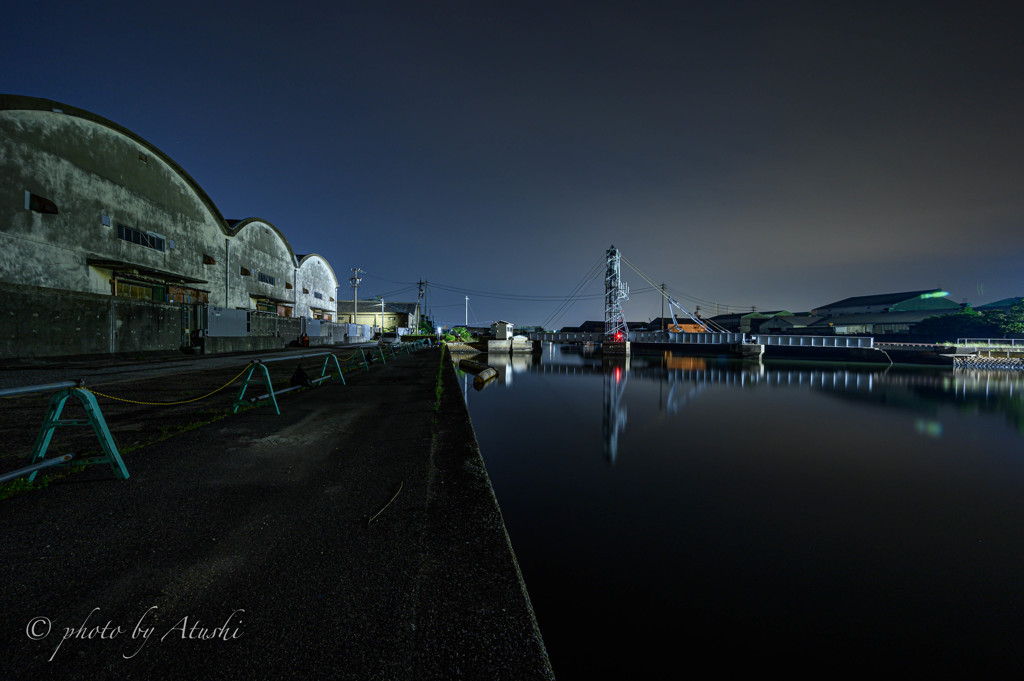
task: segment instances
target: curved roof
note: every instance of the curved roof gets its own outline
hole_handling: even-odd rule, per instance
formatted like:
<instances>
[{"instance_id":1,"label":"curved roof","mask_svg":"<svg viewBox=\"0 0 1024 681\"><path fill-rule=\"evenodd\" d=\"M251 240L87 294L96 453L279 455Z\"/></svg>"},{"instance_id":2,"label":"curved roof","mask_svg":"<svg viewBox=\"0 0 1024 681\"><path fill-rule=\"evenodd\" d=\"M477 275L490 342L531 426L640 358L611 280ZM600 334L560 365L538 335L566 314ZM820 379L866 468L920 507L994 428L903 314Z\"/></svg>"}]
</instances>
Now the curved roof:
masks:
<instances>
[{"instance_id":1,"label":"curved roof","mask_svg":"<svg viewBox=\"0 0 1024 681\"><path fill-rule=\"evenodd\" d=\"M240 220L225 220L229 235L234 236L238 234L244 228L253 223L258 223L266 225L274 231L284 244L293 257L293 262L297 262L298 258L286 237L274 224L264 219L256 217L250 217Z\"/></svg>"},{"instance_id":2,"label":"curved roof","mask_svg":"<svg viewBox=\"0 0 1024 681\"><path fill-rule=\"evenodd\" d=\"M214 202L198 183L179 165L159 148L137 134L120 125L101 116L79 108L51 100L21 95L0 94L0 111L36 111L51 112L57 115L72 116L101 125L129 138L146 149L153 155L157 156L178 175L195 193L215 218L226 236L232 236L237 233L237 228L233 231Z\"/></svg>"},{"instance_id":3,"label":"curved roof","mask_svg":"<svg viewBox=\"0 0 1024 681\"><path fill-rule=\"evenodd\" d=\"M301 267L303 263L312 258L319 258L327 267L336 283L340 283L332 267L327 259L316 253L311 253L295 257L299 258L297 266Z\"/></svg>"}]
</instances>

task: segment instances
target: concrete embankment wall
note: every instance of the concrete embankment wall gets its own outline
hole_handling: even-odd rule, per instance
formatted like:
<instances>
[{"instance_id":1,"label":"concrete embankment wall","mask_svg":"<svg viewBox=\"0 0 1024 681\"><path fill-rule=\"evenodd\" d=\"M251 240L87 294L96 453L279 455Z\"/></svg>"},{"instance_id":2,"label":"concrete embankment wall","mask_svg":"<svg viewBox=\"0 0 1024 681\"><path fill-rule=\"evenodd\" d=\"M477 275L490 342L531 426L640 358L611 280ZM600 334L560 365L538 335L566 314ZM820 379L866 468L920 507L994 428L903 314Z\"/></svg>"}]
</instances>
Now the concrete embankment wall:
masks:
<instances>
[{"instance_id":1,"label":"concrete embankment wall","mask_svg":"<svg viewBox=\"0 0 1024 681\"><path fill-rule=\"evenodd\" d=\"M998 356L996 352L991 356L961 355L956 357L954 367L962 369L997 370L1024 371L1024 358L1008 356L1002 357Z\"/></svg>"},{"instance_id":2,"label":"concrete embankment wall","mask_svg":"<svg viewBox=\"0 0 1024 681\"><path fill-rule=\"evenodd\" d=\"M434 442L431 448L431 472L427 526L424 537L429 563L448 567L420 581L422 601L446 604L445 608L422 613L417 626L418 634L430 642L431 654L414 662L425 678L453 678L443 670L433 668L432 658L462 659L465 678L554 679L553 673L537 621L479 446L454 365L446 351L442 369L442 391ZM459 629L475 632L472 636L451 637L451 632Z\"/></svg>"},{"instance_id":3,"label":"concrete embankment wall","mask_svg":"<svg viewBox=\"0 0 1024 681\"><path fill-rule=\"evenodd\" d=\"M31 358L132 353L177 352L182 348L187 317L181 303L166 303L89 293L4 283L0 283L4 304L0 319L0 359ZM242 337L209 337L201 339L204 353L216 353L278 349L299 338L302 320L253 311L250 315L248 334ZM310 347L344 342L347 325L320 322L320 335L308 338Z\"/></svg>"},{"instance_id":4,"label":"concrete embankment wall","mask_svg":"<svg viewBox=\"0 0 1024 681\"><path fill-rule=\"evenodd\" d=\"M88 293L0 283L0 292L5 302L0 322L0 358L39 357L148 351L177 350L181 347L181 305L143 301Z\"/></svg>"}]
</instances>

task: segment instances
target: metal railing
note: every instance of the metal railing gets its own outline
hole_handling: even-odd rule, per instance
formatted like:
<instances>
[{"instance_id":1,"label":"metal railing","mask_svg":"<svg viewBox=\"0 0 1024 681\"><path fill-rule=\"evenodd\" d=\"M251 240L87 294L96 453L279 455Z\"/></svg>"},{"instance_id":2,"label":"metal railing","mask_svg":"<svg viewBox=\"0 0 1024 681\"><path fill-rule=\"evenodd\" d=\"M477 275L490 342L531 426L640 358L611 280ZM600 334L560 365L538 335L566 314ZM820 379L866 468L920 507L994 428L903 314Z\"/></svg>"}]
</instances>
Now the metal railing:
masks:
<instances>
[{"instance_id":1,"label":"metal railing","mask_svg":"<svg viewBox=\"0 0 1024 681\"><path fill-rule=\"evenodd\" d=\"M276 396L308 386L301 384L282 389L275 390L266 365L270 363L319 357L324 356L320 377L308 380L312 385L335 378L340 379L343 385L347 383L337 356L331 352L318 352L263 359L256 359L251 362L232 408L232 413L236 413L240 407L246 404L269 400L273 406L276 414L281 415ZM409 354L415 350L428 347L430 343L420 340L391 345L379 345L374 348L368 348L372 355L368 359L363 347L357 349L363 361L356 361L354 351L346 362L346 366L363 365L368 372L374 349L378 352L382 363L386 365L386 353L394 358L401 352ZM266 392L255 397L245 398L246 389L252 382L265 385ZM332 362L336 375L329 374L329 366ZM255 379L253 375L258 369L259 373Z\"/></svg>"},{"instance_id":2,"label":"metal railing","mask_svg":"<svg viewBox=\"0 0 1024 681\"><path fill-rule=\"evenodd\" d=\"M602 342L604 339L604 334L600 332L558 332L548 333L534 332L527 335L529 339L548 342Z\"/></svg>"},{"instance_id":3,"label":"metal railing","mask_svg":"<svg viewBox=\"0 0 1024 681\"><path fill-rule=\"evenodd\" d=\"M874 348L874 337L846 336L821 336L799 335L771 335L759 334L753 337L754 341L763 345L786 346L842 348Z\"/></svg>"},{"instance_id":4,"label":"metal railing","mask_svg":"<svg viewBox=\"0 0 1024 681\"><path fill-rule=\"evenodd\" d=\"M1020 338L998 338L994 339L988 338L957 338L957 345L962 346L1007 347L1024 347L1024 339Z\"/></svg>"},{"instance_id":5,"label":"metal railing","mask_svg":"<svg viewBox=\"0 0 1024 681\"><path fill-rule=\"evenodd\" d=\"M716 345L745 343L745 334L738 332L672 332L658 330L660 331L636 332L630 332L630 340L637 342L687 344L712 344Z\"/></svg>"}]
</instances>

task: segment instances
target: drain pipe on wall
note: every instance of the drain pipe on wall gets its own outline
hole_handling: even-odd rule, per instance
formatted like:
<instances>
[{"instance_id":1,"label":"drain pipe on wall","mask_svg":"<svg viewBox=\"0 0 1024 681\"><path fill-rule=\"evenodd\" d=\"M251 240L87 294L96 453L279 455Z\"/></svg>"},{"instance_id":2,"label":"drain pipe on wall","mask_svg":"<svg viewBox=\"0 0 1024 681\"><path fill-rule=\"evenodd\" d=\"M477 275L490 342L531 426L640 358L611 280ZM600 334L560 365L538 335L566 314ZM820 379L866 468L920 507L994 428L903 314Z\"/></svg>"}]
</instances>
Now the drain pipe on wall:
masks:
<instances>
[{"instance_id":1,"label":"drain pipe on wall","mask_svg":"<svg viewBox=\"0 0 1024 681\"><path fill-rule=\"evenodd\" d=\"M225 296L224 307L226 310L229 306L229 283L230 261L230 239L226 238L225 241Z\"/></svg>"}]
</instances>

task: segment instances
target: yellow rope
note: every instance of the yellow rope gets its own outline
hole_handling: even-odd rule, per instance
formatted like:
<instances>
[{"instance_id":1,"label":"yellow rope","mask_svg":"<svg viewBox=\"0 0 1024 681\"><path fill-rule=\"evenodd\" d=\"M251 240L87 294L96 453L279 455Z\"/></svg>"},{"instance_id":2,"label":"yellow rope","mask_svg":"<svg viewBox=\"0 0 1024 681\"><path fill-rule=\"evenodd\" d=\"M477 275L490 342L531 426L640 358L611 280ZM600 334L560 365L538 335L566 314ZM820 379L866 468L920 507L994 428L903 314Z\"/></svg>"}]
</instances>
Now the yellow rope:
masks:
<instances>
[{"instance_id":1,"label":"yellow rope","mask_svg":"<svg viewBox=\"0 0 1024 681\"><path fill-rule=\"evenodd\" d=\"M217 393L226 388L238 379L249 367L249 364L236 375L226 383L220 387L202 396L186 400L170 402L152 402L132 400L109 395L84 387L75 388L81 390L88 390L94 394L110 399L133 404L169 406L174 405L185 404L198 401Z\"/></svg>"}]
</instances>

